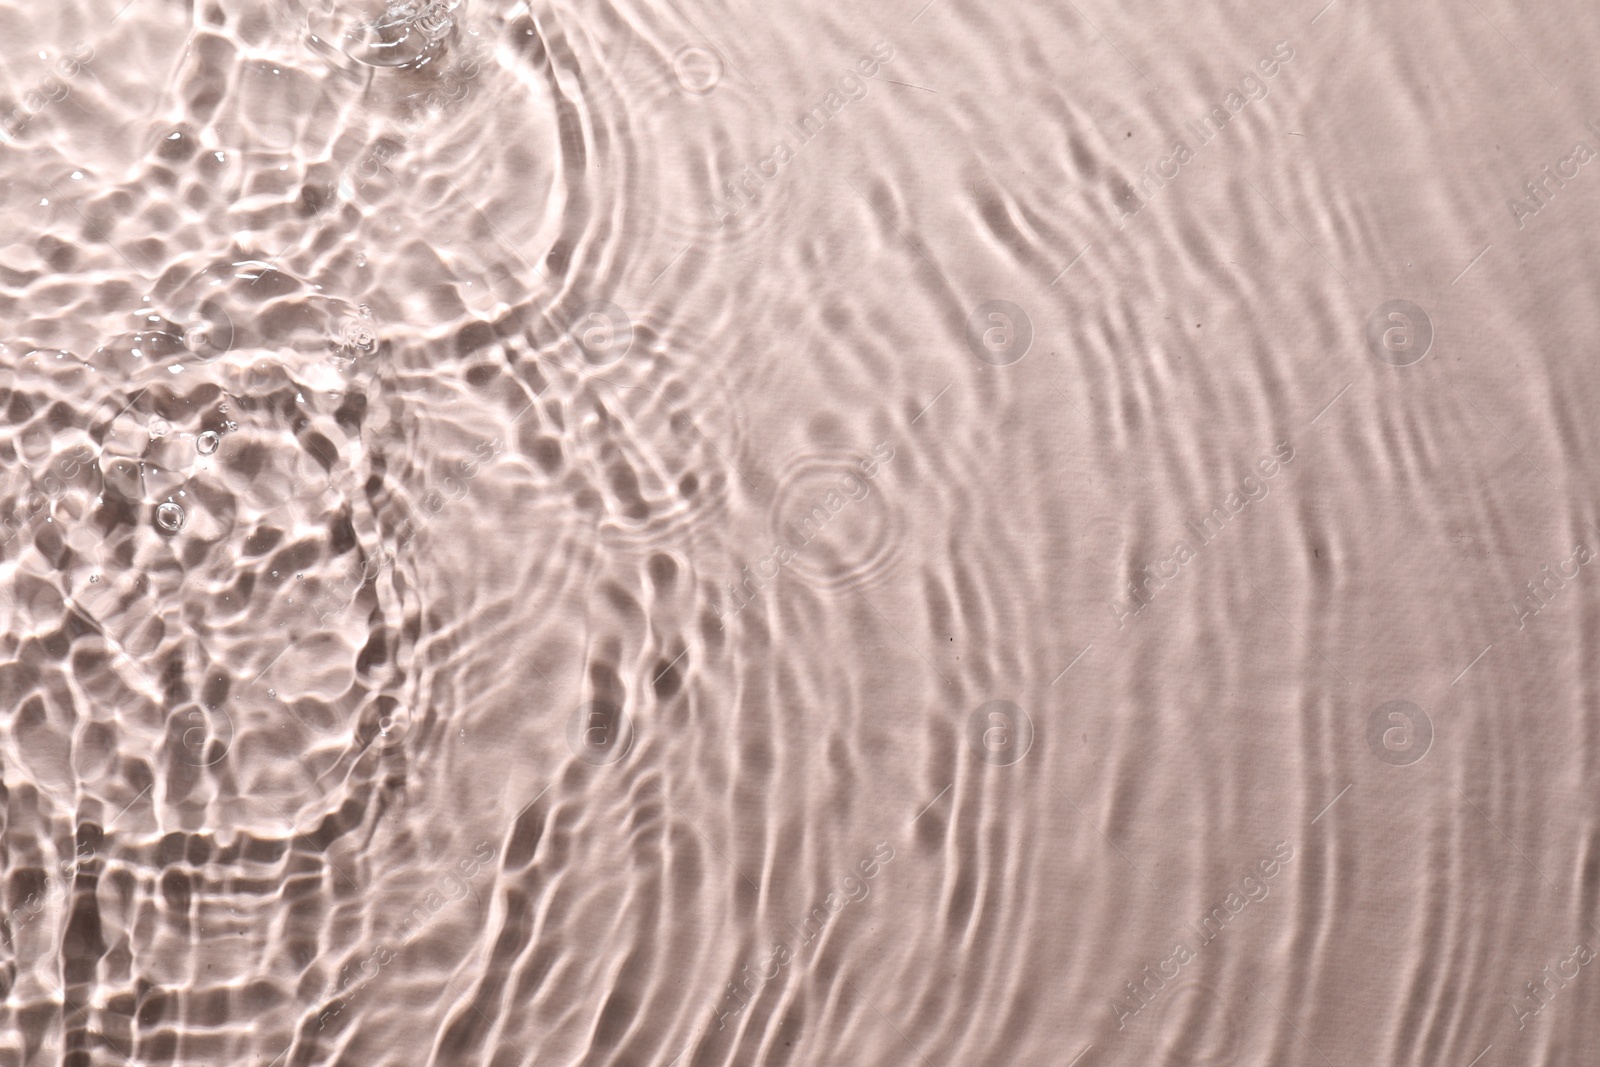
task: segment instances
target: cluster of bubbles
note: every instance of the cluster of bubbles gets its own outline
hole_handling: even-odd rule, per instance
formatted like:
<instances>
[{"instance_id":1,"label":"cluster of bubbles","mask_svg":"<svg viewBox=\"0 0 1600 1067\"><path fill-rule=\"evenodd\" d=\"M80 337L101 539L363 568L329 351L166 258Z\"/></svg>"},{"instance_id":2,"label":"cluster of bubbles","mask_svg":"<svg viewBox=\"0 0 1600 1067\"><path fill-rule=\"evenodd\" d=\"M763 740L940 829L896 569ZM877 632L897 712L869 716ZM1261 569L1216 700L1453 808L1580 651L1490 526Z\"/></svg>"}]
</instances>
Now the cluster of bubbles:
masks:
<instances>
[{"instance_id":1,"label":"cluster of bubbles","mask_svg":"<svg viewBox=\"0 0 1600 1067\"><path fill-rule=\"evenodd\" d=\"M341 327L339 345L341 352L352 357L371 353L376 349L377 339L369 309L362 304L360 317L346 320Z\"/></svg>"},{"instance_id":2,"label":"cluster of bubbles","mask_svg":"<svg viewBox=\"0 0 1600 1067\"><path fill-rule=\"evenodd\" d=\"M349 4L335 4L326 0L307 17L308 44L348 77L359 78L364 68L417 68L437 59L445 51L460 19L463 0L391 0L355 5L358 9L352 18Z\"/></svg>"},{"instance_id":3,"label":"cluster of bubbles","mask_svg":"<svg viewBox=\"0 0 1600 1067\"><path fill-rule=\"evenodd\" d=\"M165 315L166 325L161 332L180 340L186 362L196 365L212 364L241 345L249 346L261 343L238 330L219 293L189 301ZM329 356L336 365L348 366L379 349L379 338L370 307L360 303L354 312L346 314L328 341ZM170 499L158 505L153 517L155 528L167 535L177 534L185 526L186 514L182 504ZM220 449L225 435L238 429L237 423L227 419L217 429L207 429L196 435L195 448L200 456L214 456ZM152 438L164 437L173 429L166 420L156 416L149 420L147 428ZM225 415L229 409L224 403L219 410Z\"/></svg>"}]
</instances>

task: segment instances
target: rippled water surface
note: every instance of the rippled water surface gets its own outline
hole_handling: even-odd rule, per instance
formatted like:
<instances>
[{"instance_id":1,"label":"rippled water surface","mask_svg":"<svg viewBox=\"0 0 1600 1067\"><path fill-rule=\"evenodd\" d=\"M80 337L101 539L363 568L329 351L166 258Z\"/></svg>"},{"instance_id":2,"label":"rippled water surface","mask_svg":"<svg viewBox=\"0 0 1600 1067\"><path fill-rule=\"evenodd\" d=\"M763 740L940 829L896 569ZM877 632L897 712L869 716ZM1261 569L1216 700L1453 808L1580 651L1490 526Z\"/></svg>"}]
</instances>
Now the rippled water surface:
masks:
<instances>
[{"instance_id":1,"label":"rippled water surface","mask_svg":"<svg viewBox=\"0 0 1600 1067\"><path fill-rule=\"evenodd\" d=\"M691 0L0 0L0 1065L1038 1065L1580 1067L1600 1062L1600 507L1595 230L1600 221L1600 27L1588 5L940 1L789 5Z\"/></svg>"}]
</instances>

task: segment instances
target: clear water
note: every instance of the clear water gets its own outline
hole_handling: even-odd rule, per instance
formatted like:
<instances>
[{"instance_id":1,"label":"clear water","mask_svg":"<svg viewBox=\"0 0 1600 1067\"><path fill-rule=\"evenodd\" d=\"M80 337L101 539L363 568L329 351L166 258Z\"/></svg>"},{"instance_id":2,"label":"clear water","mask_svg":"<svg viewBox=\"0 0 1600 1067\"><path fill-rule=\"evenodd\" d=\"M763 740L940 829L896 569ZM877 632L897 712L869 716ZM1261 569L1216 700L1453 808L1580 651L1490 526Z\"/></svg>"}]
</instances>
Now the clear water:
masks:
<instances>
[{"instance_id":1,"label":"clear water","mask_svg":"<svg viewBox=\"0 0 1600 1067\"><path fill-rule=\"evenodd\" d=\"M804 3L253 0L0 0L0 864L0 1064L399 1065L1587 1065L1600 1035L1600 746L1594 335L1600 309L1587 242L1600 218L1598 28L1585 6L1023 2Z\"/></svg>"}]
</instances>

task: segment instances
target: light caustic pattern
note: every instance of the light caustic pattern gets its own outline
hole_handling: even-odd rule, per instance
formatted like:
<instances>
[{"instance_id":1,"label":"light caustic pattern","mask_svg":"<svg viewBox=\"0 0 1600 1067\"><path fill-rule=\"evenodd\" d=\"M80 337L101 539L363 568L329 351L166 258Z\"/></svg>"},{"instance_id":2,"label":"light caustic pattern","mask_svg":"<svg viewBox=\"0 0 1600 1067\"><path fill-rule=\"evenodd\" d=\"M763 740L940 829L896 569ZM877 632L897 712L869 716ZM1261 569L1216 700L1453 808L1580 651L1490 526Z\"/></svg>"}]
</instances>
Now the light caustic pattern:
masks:
<instances>
[{"instance_id":1,"label":"light caustic pattern","mask_svg":"<svg viewBox=\"0 0 1600 1067\"><path fill-rule=\"evenodd\" d=\"M1586 1065L1600 1028L1600 723L1594 697L1599 372L1587 356L1600 312L1585 242L1600 220L1598 26L1582 5L1142 4L912 0L880 4L432 0L0 0L0 1064L493 1065L1453 1065Z\"/></svg>"}]
</instances>

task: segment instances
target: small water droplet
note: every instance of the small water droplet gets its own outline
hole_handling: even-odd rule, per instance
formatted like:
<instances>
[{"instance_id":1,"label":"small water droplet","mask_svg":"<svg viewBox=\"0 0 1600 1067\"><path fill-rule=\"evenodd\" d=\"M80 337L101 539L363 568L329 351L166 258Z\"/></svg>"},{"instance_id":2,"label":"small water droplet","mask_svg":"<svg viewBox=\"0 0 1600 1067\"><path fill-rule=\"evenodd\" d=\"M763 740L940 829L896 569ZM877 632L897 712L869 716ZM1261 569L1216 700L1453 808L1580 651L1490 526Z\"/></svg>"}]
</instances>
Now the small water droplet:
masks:
<instances>
[{"instance_id":1,"label":"small water droplet","mask_svg":"<svg viewBox=\"0 0 1600 1067\"><path fill-rule=\"evenodd\" d=\"M205 431L198 436L196 446L199 453L205 455L210 455L216 452L220 444L220 435L213 431Z\"/></svg>"},{"instance_id":2,"label":"small water droplet","mask_svg":"<svg viewBox=\"0 0 1600 1067\"><path fill-rule=\"evenodd\" d=\"M269 697L276 698L277 695L275 689L269 689L267 690L267 694Z\"/></svg>"},{"instance_id":3,"label":"small water droplet","mask_svg":"<svg viewBox=\"0 0 1600 1067\"><path fill-rule=\"evenodd\" d=\"M168 501L160 504L156 510L155 519L158 528L169 533L175 533L183 526L185 519L185 513L181 506L173 502Z\"/></svg>"}]
</instances>

